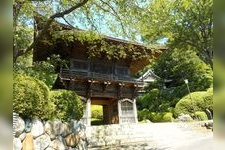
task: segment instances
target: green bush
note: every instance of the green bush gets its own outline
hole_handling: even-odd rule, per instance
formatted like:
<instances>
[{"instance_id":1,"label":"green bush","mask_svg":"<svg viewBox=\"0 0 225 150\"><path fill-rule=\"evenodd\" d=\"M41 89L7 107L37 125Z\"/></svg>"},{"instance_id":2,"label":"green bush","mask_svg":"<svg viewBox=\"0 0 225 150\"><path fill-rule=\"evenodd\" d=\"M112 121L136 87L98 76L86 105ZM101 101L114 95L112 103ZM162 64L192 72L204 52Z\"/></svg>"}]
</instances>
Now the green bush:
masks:
<instances>
[{"instance_id":1,"label":"green bush","mask_svg":"<svg viewBox=\"0 0 225 150\"><path fill-rule=\"evenodd\" d=\"M162 90L155 88L152 89L147 93L140 97L139 97L138 101L138 105L139 105L141 109L145 109L145 108L149 110L149 111L156 112L167 112L169 107L171 107L170 103L171 103L170 101L163 99L162 94ZM167 94L168 96L168 93Z\"/></svg>"},{"instance_id":2,"label":"green bush","mask_svg":"<svg viewBox=\"0 0 225 150\"><path fill-rule=\"evenodd\" d=\"M146 109L142 109L144 110L138 111L138 120L140 121L148 119L149 120L153 122L171 122L173 119L173 113L169 112L150 112L150 111Z\"/></svg>"},{"instance_id":3,"label":"green bush","mask_svg":"<svg viewBox=\"0 0 225 150\"><path fill-rule=\"evenodd\" d=\"M151 110L152 110L156 107L153 106L160 104L159 103L158 99L157 101L159 93L159 89L155 89L157 88L153 89L146 94L141 97L140 98L140 103L141 101L142 108L147 108Z\"/></svg>"},{"instance_id":4,"label":"green bush","mask_svg":"<svg viewBox=\"0 0 225 150\"><path fill-rule=\"evenodd\" d=\"M50 97L51 101L53 101L55 105L54 116L54 117L63 121L67 121L73 119L74 119L78 120L82 118L83 112L83 105L81 100L77 95L76 93L72 91L62 90L56 90L50 92Z\"/></svg>"},{"instance_id":5,"label":"green bush","mask_svg":"<svg viewBox=\"0 0 225 150\"><path fill-rule=\"evenodd\" d=\"M28 76L16 75L14 78L13 91L14 89L13 96L14 96L13 103L13 111L17 113L22 117L29 118L37 117L41 119L50 119L52 118L52 114L54 107L53 103L49 100L49 90L47 86L46 86L44 82L38 80Z\"/></svg>"},{"instance_id":6,"label":"green bush","mask_svg":"<svg viewBox=\"0 0 225 150\"><path fill-rule=\"evenodd\" d=\"M154 122L171 122L173 119L173 114L169 112L162 112L164 113L160 112L161 113L157 112L159 113L151 113L150 118L151 121Z\"/></svg>"},{"instance_id":7,"label":"green bush","mask_svg":"<svg viewBox=\"0 0 225 150\"><path fill-rule=\"evenodd\" d=\"M27 54L27 56L23 56L19 58L17 63L14 66L14 73L21 74L28 76L30 76L34 78L42 81L51 89L57 77L55 70L57 70L57 66L66 66L67 61L61 59L59 55L51 55L46 61L32 62L32 52L31 54Z\"/></svg>"},{"instance_id":8,"label":"green bush","mask_svg":"<svg viewBox=\"0 0 225 150\"><path fill-rule=\"evenodd\" d=\"M150 119L150 115L151 113L148 109L144 109L139 111L138 112L138 120L140 121L148 119Z\"/></svg>"},{"instance_id":9,"label":"green bush","mask_svg":"<svg viewBox=\"0 0 225 150\"><path fill-rule=\"evenodd\" d=\"M169 122L173 121L173 114L170 112L165 112L162 119L163 122Z\"/></svg>"},{"instance_id":10,"label":"green bush","mask_svg":"<svg viewBox=\"0 0 225 150\"><path fill-rule=\"evenodd\" d=\"M182 113L191 115L194 113L192 112L201 111L205 111L207 109L213 110L213 95L212 88L211 88L207 91L195 92L191 93L191 99L189 94L185 96L176 104L175 109L175 116L177 116Z\"/></svg>"},{"instance_id":11,"label":"green bush","mask_svg":"<svg viewBox=\"0 0 225 150\"><path fill-rule=\"evenodd\" d=\"M91 108L91 114L92 118L101 119L103 118L103 111L102 106L98 105L92 105Z\"/></svg>"},{"instance_id":12,"label":"green bush","mask_svg":"<svg viewBox=\"0 0 225 150\"><path fill-rule=\"evenodd\" d=\"M195 118L196 118L202 121L207 120L208 120L208 118L205 112L203 111L198 111L194 113Z\"/></svg>"}]
</instances>

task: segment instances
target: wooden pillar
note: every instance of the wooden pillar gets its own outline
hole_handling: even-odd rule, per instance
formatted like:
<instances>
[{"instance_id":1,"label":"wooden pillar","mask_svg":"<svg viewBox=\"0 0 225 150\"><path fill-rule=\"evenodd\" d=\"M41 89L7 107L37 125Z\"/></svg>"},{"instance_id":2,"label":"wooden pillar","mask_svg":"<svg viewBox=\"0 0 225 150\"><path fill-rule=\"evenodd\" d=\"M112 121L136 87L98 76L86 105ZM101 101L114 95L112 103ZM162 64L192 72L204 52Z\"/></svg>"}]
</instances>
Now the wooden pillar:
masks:
<instances>
[{"instance_id":1,"label":"wooden pillar","mask_svg":"<svg viewBox=\"0 0 225 150\"><path fill-rule=\"evenodd\" d=\"M122 112L121 111L121 104L119 100L118 101L118 112L119 124L123 123L121 121Z\"/></svg>"},{"instance_id":2,"label":"wooden pillar","mask_svg":"<svg viewBox=\"0 0 225 150\"><path fill-rule=\"evenodd\" d=\"M137 110L136 103L136 99L133 99L133 109L134 115L135 123L138 123Z\"/></svg>"},{"instance_id":3,"label":"wooden pillar","mask_svg":"<svg viewBox=\"0 0 225 150\"><path fill-rule=\"evenodd\" d=\"M89 126L91 125L91 103L92 89L92 84L96 81L90 80L88 80L86 92L87 93L86 96L86 125Z\"/></svg>"}]
</instances>

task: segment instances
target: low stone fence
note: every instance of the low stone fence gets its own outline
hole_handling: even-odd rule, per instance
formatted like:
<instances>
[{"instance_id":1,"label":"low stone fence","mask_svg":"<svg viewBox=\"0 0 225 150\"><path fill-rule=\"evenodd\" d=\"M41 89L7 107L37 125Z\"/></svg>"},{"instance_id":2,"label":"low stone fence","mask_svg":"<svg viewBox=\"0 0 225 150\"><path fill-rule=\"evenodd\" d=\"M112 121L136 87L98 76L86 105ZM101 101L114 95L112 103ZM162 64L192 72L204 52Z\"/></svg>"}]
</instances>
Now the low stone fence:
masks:
<instances>
[{"instance_id":1,"label":"low stone fence","mask_svg":"<svg viewBox=\"0 0 225 150\"><path fill-rule=\"evenodd\" d=\"M58 120L52 121L42 121L38 119L22 119L21 117L17 116L15 117L14 118L14 123L13 130L14 128L13 149L16 150L70 150L83 150L87 149L87 143L86 136L85 132L86 128L81 122L75 121L71 121L67 123L64 123Z\"/></svg>"}]
</instances>

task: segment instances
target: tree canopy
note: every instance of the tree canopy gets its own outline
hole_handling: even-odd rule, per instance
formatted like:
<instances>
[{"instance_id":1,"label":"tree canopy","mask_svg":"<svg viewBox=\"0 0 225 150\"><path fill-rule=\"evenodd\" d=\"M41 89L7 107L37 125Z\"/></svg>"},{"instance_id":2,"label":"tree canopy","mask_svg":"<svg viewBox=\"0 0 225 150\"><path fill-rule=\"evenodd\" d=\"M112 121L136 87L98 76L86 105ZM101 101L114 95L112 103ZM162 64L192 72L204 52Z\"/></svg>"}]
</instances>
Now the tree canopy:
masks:
<instances>
[{"instance_id":1,"label":"tree canopy","mask_svg":"<svg viewBox=\"0 0 225 150\"><path fill-rule=\"evenodd\" d=\"M212 0L154 0L145 10L139 23L136 25L138 30L142 35L143 40L147 42L155 42L159 40L166 39L171 48L177 48L187 50L185 49L189 48L196 51L198 56L206 63L212 66L213 52L212 48L213 36L213 4Z\"/></svg>"},{"instance_id":2,"label":"tree canopy","mask_svg":"<svg viewBox=\"0 0 225 150\"><path fill-rule=\"evenodd\" d=\"M101 28L107 29L108 27L112 31L113 29L108 25L112 23L111 19L116 21L115 22L121 24L117 28L119 27L121 32L122 31L126 32L120 17L120 13L118 9L123 5L129 1L125 0L123 1L111 0L113 1L105 0L96 1L94 0L69 0L71 1L63 0L55 0L51 1L45 0L14 0L13 8L14 12L13 16L14 30L14 48L13 46L14 54L14 61L15 63L18 57L27 53L33 49L35 42L39 40L49 28L52 23L55 19L59 19L60 21L72 26L80 28L90 29L99 32ZM45 24L43 29L39 33L33 35L30 31L34 30L33 22L34 24L33 16L35 13L39 13L47 18L47 22Z\"/></svg>"},{"instance_id":3,"label":"tree canopy","mask_svg":"<svg viewBox=\"0 0 225 150\"><path fill-rule=\"evenodd\" d=\"M155 73L163 79L172 80L171 83L170 87L175 87L179 86L184 85L184 79L188 79L189 80L189 84L191 88L192 92L195 91L199 91L208 89L212 84L213 82L213 74L212 69L201 60L196 54L196 53L190 50L182 51L184 50L174 49L175 50L170 50L162 54L162 55L152 66Z\"/></svg>"},{"instance_id":4,"label":"tree canopy","mask_svg":"<svg viewBox=\"0 0 225 150\"><path fill-rule=\"evenodd\" d=\"M73 0L69 1L65 0L55 0L51 1L45 0L14 0L13 10L14 9L13 21L14 23L14 62L17 58L17 57L31 51L35 43L33 39L33 18L34 12L39 13L48 18L48 20L43 30L34 36L37 41L49 27L55 19L74 27L96 31L97 33L111 35L130 40L137 40L147 45L158 44L160 41L169 45L172 49L177 48L185 50L190 49L197 52L197 55L206 63L212 65L212 43L213 35L212 0L152 0L124 0L120 1L114 0Z\"/></svg>"},{"instance_id":5,"label":"tree canopy","mask_svg":"<svg viewBox=\"0 0 225 150\"><path fill-rule=\"evenodd\" d=\"M143 108L147 108L151 111L167 111L174 107L181 98L188 94L188 91L184 81L184 79L188 79L189 83L188 84L191 92L204 91L211 87L213 83L213 74L212 70L210 66L205 64L196 54L196 53L190 50L185 51L176 49L172 50L169 50L163 53L159 59L151 66L153 70L161 79L156 82L150 83L146 89L147 93L140 97L140 102L139 106L143 109Z\"/></svg>"}]
</instances>

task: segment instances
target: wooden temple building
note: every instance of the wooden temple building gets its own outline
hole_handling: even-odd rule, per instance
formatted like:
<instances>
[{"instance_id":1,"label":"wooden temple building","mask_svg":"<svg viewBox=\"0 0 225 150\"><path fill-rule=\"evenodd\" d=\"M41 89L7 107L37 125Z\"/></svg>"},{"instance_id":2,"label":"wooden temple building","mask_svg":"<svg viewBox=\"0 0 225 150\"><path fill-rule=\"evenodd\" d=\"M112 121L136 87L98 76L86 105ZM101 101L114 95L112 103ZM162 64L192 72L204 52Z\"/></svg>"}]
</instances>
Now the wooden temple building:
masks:
<instances>
[{"instance_id":1,"label":"wooden temple building","mask_svg":"<svg viewBox=\"0 0 225 150\"><path fill-rule=\"evenodd\" d=\"M99 51L98 55L90 56L89 53L90 44L88 42L76 40L67 42L59 37L53 41L53 34L59 32L65 31L65 33L73 31L80 32L84 32L66 25L56 22L52 25L57 27L49 29L45 34L44 38L36 42L33 59L36 61L40 61L45 60L53 54L61 55L59 56L68 62L68 67L58 67L57 71L58 75L57 79L53 88L56 89L65 89L75 91L78 95L82 97L83 101L86 105L83 120L87 125L91 125L91 105L103 105L103 124L132 123L138 123L137 117L136 98L138 96L138 92L143 89L145 81L152 81L157 77L150 71L146 72L141 78L134 78L134 76L138 71L143 69L149 62L149 58L157 58L166 48L160 48L156 50L148 49L142 45L110 37L104 36L101 40L116 47L118 45L123 46L126 57L120 58L108 58L105 51ZM36 33L43 29L43 20L36 19ZM96 50L101 49L101 44L97 43ZM134 50L132 51L128 50L131 45ZM114 53L118 53L118 51L115 47ZM137 59L136 54L141 57ZM50 43L45 41L50 41Z\"/></svg>"}]
</instances>

